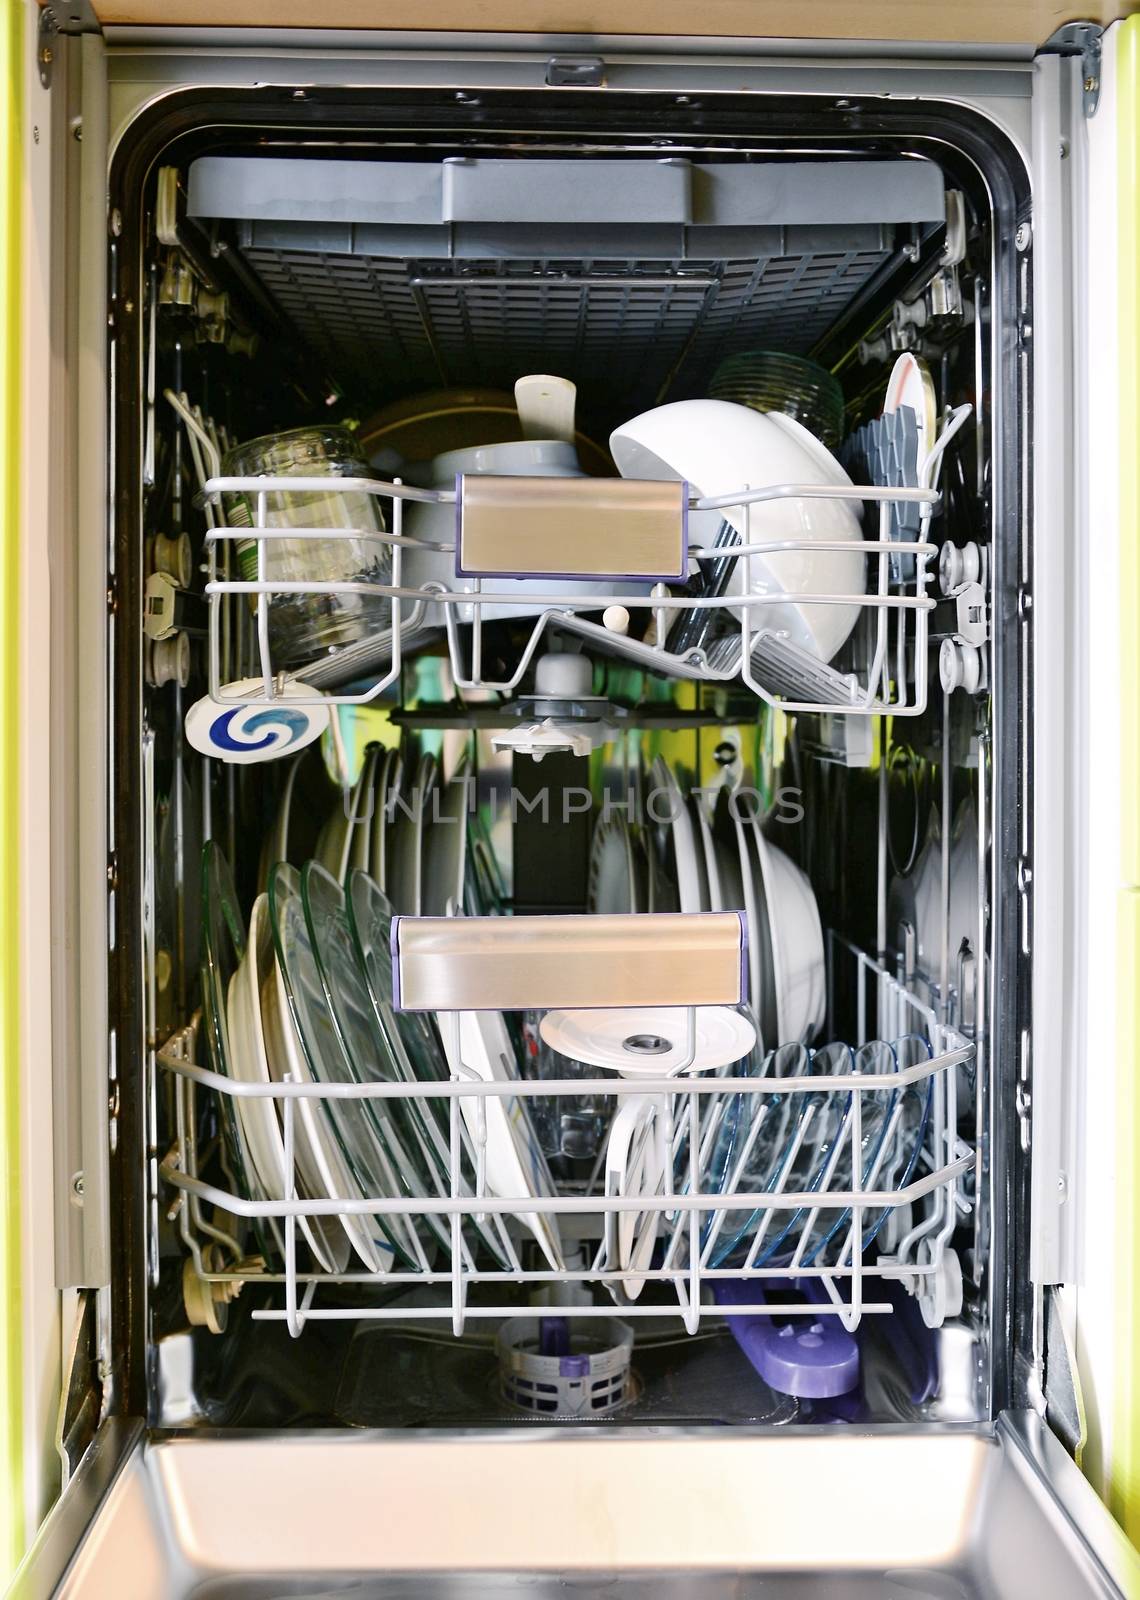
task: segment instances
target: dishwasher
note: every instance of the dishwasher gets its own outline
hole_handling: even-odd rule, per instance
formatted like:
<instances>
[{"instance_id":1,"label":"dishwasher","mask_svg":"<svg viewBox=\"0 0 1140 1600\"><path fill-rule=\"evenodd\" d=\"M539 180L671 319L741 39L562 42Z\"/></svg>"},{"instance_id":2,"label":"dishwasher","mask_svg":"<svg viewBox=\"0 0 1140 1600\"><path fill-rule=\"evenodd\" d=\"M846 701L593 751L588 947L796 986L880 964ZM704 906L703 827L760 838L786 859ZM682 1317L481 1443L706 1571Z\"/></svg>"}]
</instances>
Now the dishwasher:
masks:
<instances>
[{"instance_id":1,"label":"dishwasher","mask_svg":"<svg viewBox=\"0 0 1140 1600\"><path fill-rule=\"evenodd\" d=\"M58 232L76 268L57 331L76 385L59 424L67 527L53 611L73 689L62 722L76 781L52 798L77 844L51 904L76 934L53 1014L60 1281L76 1291L58 1438L66 1482L12 1593L88 1597L474 1594L1101 1595L1131 1592L1137 1558L1073 1462L1084 1432L1076 1358L1055 1287L1068 1281L1073 1070L1062 1049L1057 881L1065 872L1066 627L1085 525L1073 516L1083 275L1076 261L1095 29L1065 28L1035 58L763 52L759 44L290 36L108 28L60 6L44 16Z\"/></svg>"}]
</instances>

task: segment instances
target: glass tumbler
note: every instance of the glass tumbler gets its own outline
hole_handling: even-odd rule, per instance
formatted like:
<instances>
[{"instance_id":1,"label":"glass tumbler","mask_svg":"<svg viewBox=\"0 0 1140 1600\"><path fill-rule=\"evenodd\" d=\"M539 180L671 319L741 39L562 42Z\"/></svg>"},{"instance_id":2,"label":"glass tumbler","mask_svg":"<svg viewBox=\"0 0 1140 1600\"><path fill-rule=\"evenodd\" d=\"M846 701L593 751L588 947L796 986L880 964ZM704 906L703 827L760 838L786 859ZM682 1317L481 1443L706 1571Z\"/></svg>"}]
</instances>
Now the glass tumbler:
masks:
<instances>
[{"instance_id":1,"label":"glass tumbler","mask_svg":"<svg viewBox=\"0 0 1140 1600\"><path fill-rule=\"evenodd\" d=\"M805 358L780 352L748 351L726 358L714 372L708 390L710 397L745 405L764 412L776 411L789 415L811 431L832 451L838 448L844 432L844 396L840 384L828 370Z\"/></svg>"},{"instance_id":2,"label":"glass tumbler","mask_svg":"<svg viewBox=\"0 0 1140 1600\"><path fill-rule=\"evenodd\" d=\"M226 453L221 474L234 477L285 476L328 478L329 487L310 492L278 491L267 493L265 523L271 529L355 529L363 535L386 531L380 502L370 493L337 490L336 479L370 477L371 471L351 433L340 427L310 427L254 439ZM391 602L385 595L288 592L269 595L269 633L274 669L296 667L391 626ZM391 546L363 538L281 538L265 540L265 577L267 581L390 583L392 569ZM247 492L225 496L225 510L231 527L257 524L257 493ZM243 580L257 579L257 540L237 541L237 558Z\"/></svg>"},{"instance_id":3,"label":"glass tumbler","mask_svg":"<svg viewBox=\"0 0 1140 1600\"><path fill-rule=\"evenodd\" d=\"M523 1076L534 1079L583 1079L582 1091L579 1095L537 1096L530 1100L531 1115L542 1148L549 1157L593 1158L603 1143L615 1108L616 1096L605 1093L605 1086L616 1075L563 1056L546 1044L538 1030L543 1012L523 1013Z\"/></svg>"}]
</instances>

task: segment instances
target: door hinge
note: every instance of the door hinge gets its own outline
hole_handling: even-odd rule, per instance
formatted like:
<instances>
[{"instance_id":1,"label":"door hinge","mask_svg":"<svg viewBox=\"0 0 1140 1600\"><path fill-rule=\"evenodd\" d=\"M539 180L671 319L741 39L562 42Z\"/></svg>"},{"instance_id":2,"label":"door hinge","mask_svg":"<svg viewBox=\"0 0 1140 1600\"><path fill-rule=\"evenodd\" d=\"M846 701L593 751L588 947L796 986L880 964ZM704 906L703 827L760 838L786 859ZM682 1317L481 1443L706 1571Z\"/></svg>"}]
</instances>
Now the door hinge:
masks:
<instances>
[{"instance_id":1,"label":"door hinge","mask_svg":"<svg viewBox=\"0 0 1140 1600\"><path fill-rule=\"evenodd\" d=\"M71 36L89 32L99 33L101 29L90 0L63 0L63 3L44 5L40 10L37 31L37 61L40 84L45 89L50 89L60 36Z\"/></svg>"},{"instance_id":2,"label":"door hinge","mask_svg":"<svg viewBox=\"0 0 1140 1600\"><path fill-rule=\"evenodd\" d=\"M1102 41L1103 30L1099 25L1089 22L1071 22L1060 27L1041 47L1041 54L1055 54L1070 57L1080 57L1083 111L1086 118L1091 118L1096 112L1100 98Z\"/></svg>"}]
</instances>

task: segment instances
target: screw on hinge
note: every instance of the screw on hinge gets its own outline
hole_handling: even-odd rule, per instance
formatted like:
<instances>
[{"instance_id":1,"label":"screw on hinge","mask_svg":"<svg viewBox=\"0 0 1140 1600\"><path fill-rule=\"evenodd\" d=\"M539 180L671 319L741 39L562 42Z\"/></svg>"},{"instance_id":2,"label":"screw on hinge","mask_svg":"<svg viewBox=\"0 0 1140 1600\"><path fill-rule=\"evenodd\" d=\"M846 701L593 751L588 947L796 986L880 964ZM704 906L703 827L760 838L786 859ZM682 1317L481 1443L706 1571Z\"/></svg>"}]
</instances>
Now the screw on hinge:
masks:
<instances>
[{"instance_id":1,"label":"screw on hinge","mask_svg":"<svg viewBox=\"0 0 1140 1600\"><path fill-rule=\"evenodd\" d=\"M1088 119L1095 115L1099 101L1101 82L1102 29L1096 24L1088 22L1072 22L1062 26L1045 42L1041 52L1069 57L1079 57L1084 116ZM1068 150L1062 150L1063 159Z\"/></svg>"},{"instance_id":2,"label":"screw on hinge","mask_svg":"<svg viewBox=\"0 0 1140 1600\"><path fill-rule=\"evenodd\" d=\"M45 89L50 89L55 54L53 41L58 29L58 22L53 8L45 5L40 13L38 25L37 62L40 85Z\"/></svg>"}]
</instances>

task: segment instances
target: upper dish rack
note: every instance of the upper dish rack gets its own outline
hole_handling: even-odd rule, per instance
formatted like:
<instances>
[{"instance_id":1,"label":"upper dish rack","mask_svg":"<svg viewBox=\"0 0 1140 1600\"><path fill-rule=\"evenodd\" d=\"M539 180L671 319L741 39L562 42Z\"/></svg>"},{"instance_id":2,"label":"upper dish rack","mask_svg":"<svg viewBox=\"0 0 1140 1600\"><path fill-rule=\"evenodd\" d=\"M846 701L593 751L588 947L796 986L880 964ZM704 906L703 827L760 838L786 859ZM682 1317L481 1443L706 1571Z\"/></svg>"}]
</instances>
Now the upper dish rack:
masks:
<instances>
[{"instance_id":1,"label":"upper dish rack","mask_svg":"<svg viewBox=\"0 0 1140 1600\"><path fill-rule=\"evenodd\" d=\"M691 495L685 485L617 480L460 476L455 489L429 489L369 478L336 478L337 492L391 502L390 531L269 525L270 496L328 492L329 477L222 477L216 444L183 397L167 394L190 434L202 476L206 514L209 696L220 705L266 707L278 702L348 705L372 702L399 678L406 652L443 624L454 685L460 690L514 695L548 634L571 634L592 652L624 658L651 672L714 685L739 680L759 698L792 713L917 716L926 710L929 681L930 558L940 553L928 537L942 452L970 415L968 405L951 411L915 486L859 486L840 483L778 484L710 496ZM391 626L288 672L273 661L268 597L283 594L313 597L363 596L391 601ZM266 551L275 541L344 540L390 548L391 583L268 578ZM871 502L880 507L877 540L757 539L752 534L753 508L782 501ZM861 593L784 589L759 564L795 554L872 557L872 581ZM793 639L779 621L780 608L807 617L834 606L857 612L859 669L842 672ZM494 583L528 578L527 610L540 608L514 667L498 678L485 671L484 611L519 600ZM722 561L744 562L742 593L671 595L663 580L684 581L691 561ZM455 542L421 542L404 533L405 501L457 507ZM254 598L252 655L262 687L235 692L231 645L244 632L229 603L247 604ZM675 652L667 647L669 625L677 614L739 618L709 643ZM743 520L742 541L727 546L689 543L689 514L732 510ZM403 582L407 551L455 561L450 581ZM242 495L255 509L238 527L216 521L223 495ZM227 546L241 542L255 550L255 576L233 577ZM654 642L628 636L629 611L652 611ZM900 506L918 516L918 538L901 541L892 525ZM581 532L593 555L583 572ZM470 620L469 649L460 634L459 620ZM589 585L589 592L573 593L575 579Z\"/></svg>"}]
</instances>

